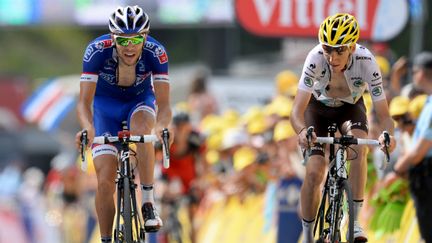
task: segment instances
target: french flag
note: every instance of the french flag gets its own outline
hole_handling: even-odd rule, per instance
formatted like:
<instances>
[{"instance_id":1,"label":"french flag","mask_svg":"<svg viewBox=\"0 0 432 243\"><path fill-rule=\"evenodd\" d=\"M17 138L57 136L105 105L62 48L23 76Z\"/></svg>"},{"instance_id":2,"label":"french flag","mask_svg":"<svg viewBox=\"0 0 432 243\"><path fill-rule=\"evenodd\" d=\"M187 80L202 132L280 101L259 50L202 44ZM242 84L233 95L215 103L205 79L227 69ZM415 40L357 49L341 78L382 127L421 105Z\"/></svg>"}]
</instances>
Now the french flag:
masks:
<instances>
[{"instance_id":1,"label":"french flag","mask_svg":"<svg viewBox=\"0 0 432 243\"><path fill-rule=\"evenodd\" d=\"M41 130L50 132L57 129L64 118L75 106L76 100L73 94L66 92L60 83L54 79L48 81L36 90L24 104L22 110L23 116L27 122L37 124Z\"/></svg>"}]
</instances>

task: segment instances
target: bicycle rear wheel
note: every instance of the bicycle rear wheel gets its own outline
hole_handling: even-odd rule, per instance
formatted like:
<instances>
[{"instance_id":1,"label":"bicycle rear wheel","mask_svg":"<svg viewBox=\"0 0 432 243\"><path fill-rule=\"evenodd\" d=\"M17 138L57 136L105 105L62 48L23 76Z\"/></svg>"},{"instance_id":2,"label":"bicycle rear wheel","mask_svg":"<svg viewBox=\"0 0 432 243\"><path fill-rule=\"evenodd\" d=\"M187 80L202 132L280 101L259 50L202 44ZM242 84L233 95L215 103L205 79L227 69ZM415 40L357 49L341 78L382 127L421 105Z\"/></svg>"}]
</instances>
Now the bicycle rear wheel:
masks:
<instances>
[{"instance_id":1,"label":"bicycle rear wheel","mask_svg":"<svg viewBox=\"0 0 432 243\"><path fill-rule=\"evenodd\" d=\"M336 209L337 211L335 215L337 215L336 224L338 230L333 230L333 239L338 239L340 240L342 236L342 232L346 233L346 241L350 243L354 243L354 209L353 198L351 188L347 180L343 180L341 184L340 192L339 205ZM346 223L347 227L345 232L341 227L342 227L341 223L344 216L347 221Z\"/></svg>"}]
</instances>

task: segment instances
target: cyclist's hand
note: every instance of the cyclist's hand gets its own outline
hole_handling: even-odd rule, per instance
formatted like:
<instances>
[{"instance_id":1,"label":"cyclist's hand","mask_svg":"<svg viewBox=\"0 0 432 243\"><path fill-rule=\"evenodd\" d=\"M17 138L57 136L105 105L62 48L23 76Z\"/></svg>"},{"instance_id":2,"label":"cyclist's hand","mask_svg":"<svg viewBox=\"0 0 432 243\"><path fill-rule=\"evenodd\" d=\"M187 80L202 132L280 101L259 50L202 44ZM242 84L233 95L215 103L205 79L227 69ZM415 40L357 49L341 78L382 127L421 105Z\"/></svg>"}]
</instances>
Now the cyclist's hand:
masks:
<instances>
[{"instance_id":1,"label":"cyclist's hand","mask_svg":"<svg viewBox=\"0 0 432 243\"><path fill-rule=\"evenodd\" d=\"M396 145L396 141L392 135L389 135L390 139L390 141L387 147L389 153L390 153L395 149ZM379 136L379 138L378 139L381 145L380 147L383 152L386 152L386 148L384 132Z\"/></svg>"},{"instance_id":2,"label":"cyclist's hand","mask_svg":"<svg viewBox=\"0 0 432 243\"><path fill-rule=\"evenodd\" d=\"M95 132L93 127L89 127L91 128L86 128L78 132L77 133L75 137L76 148L77 148L79 152L81 149L81 139L82 131L85 130L87 131L87 136L88 142L87 146L89 146L91 145L95 135Z\"/></svg>"},{"instance_id":3,"label":"cyclist's hand","mask_svg":"<svg viewBox=\"0 0 432 243\"><path fill-rule=\"evenodd\" d=\"M308 141L307 132L308 129L303 129L298 135L298 142L301 147L301 148L305 149L312 146L315 141L317 137L315 132L312 132L312 136L310 140L311 141Z\"/></svg>"},{"instance_id":4,"label":"cyclist's hand","mask_svg":"<svg viewBox=\"0 0 432 243\"><path fill-rule=\"evenodd\" d=\"M169 125L168 127L157 124L155 128L155 133L161 143L163 143L162 134L163 130L167 128L169 132L169 145L171 146L174 140L174 133L171 127Z\"/></svg>"}]
</instances>

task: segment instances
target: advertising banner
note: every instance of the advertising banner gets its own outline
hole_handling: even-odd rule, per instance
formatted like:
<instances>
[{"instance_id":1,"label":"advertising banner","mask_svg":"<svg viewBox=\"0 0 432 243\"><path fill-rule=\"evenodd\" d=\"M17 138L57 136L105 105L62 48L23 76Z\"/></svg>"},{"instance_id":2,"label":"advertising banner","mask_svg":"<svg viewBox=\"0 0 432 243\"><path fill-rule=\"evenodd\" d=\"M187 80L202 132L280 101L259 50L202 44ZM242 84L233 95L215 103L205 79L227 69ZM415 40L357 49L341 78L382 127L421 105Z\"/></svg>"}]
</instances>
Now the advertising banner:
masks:
<instances>
[{"instance_id":1,"label":"advertising banner","mask_svg":"<svg viewBox=\"0 0 432 243\"><path fill-rule=\"evenodd\" d=\"M297 242L300 236L302 229L302 225L301 220L298 213L299 208L300 190L302 183L301 179L295 178L286 178L288 179L283 179L279 182L278 193L278 222L277 243Z\"/></svg>"},{"instance_id":2,"label":"advertising banner","mask_svg":"<svg viewBox=\"0 0 432 243\"><path fill-rule=\"evenodd\" d=\"M272 37L286 37L290 36L303 37L317 37L319 25L328 16L336 13L343 12L349 13L355 16L359 23L361 32L360 38L377 41L384 41L389 40L399 34L406 24L408 19L408 6L407 1L403 0L236 0L235 5L236 16L241 25L248 31L257 35Z\"/></svg>"}]
</instances>

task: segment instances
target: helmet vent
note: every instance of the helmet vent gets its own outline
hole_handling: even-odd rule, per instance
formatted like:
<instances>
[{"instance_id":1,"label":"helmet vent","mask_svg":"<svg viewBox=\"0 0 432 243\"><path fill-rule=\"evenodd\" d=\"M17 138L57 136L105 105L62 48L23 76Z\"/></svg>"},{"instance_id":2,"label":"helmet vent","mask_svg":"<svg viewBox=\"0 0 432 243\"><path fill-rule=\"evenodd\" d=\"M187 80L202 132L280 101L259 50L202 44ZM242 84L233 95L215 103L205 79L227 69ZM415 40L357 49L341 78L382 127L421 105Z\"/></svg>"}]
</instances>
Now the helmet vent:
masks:
<instances>
[{"instance_id":1,"label":"helmet vent","mask_svg":"<svg viewBox=\"0 0 432 243\"><path fill-rule=\"evenodd\" d=\"M109 28L112 33L123 33L128 34L137 33L148 32L150 27L148 15L138 6L128 6L123 8L119 7L116 10L111 16L109 22Z\"/></svg>"}]
</instances>

